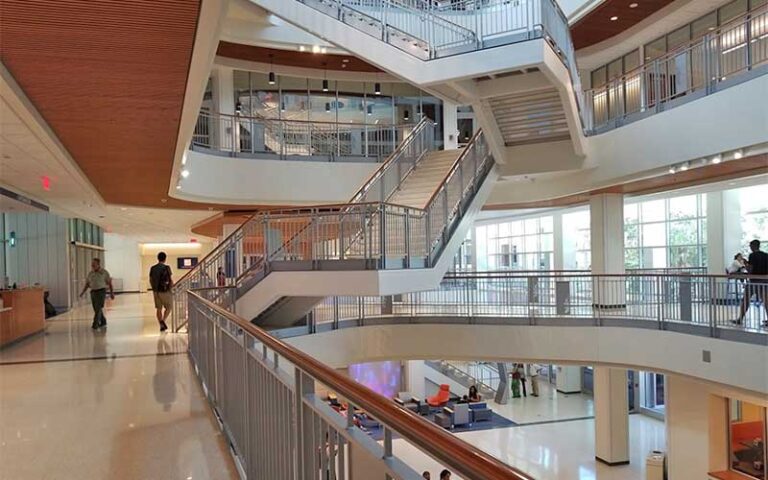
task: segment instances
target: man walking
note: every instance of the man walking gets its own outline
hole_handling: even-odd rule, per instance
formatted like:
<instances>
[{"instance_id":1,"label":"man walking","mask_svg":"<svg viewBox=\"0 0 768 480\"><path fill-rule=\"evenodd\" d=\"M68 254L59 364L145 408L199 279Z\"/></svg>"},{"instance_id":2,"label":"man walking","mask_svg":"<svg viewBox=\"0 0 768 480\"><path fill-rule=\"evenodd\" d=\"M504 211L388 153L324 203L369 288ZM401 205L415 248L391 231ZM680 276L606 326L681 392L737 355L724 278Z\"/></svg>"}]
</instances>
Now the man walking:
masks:
<instances>
[{"instance_id":1,"label":"man walking","mask_svg":"<svg viewBox=\"0 0 768 480\"><path fill-rule=\"evenodd\" d=\"M172 306L172 295L171 290L173 285L171 268L165 263L167 257L166 253L161 251L157 254L158 263L152 266L149 273L149 277L150 285L153 291L154 302L156 310L156 317L160 326L160 331L163 332L168 328L165 321L170 314Z\"/></svg>"},{"instance_id":2,"label":"man walking","mask_svg":"<svg viewBox=\"0 0 768 480\"><path fill-rule=\"evenodd\" d=\"M87 274L85 285L80 295L81 298L90 287L90 293L92 306L94 311L94 316L91 328L95 330L101 327L107 326L107 320L103 312L105 304L108 287L110 298L114 300L114 296L112 280L108 271L101 267L101 262L99 258L94 258L91 263L91 271Z\"/></svg>"},{"instance_id":3,"label":"man walking","mask_svg":"<svg viewBox=\"0 0 768 480\"><path fill-rule=\"evenodd\" d=\"M745 286L745 294L741 306L739 319L733 322L738 325L741 325L750 306L753 295L762 303L768 317L768 278L764 277L768 275L768 254L760 250L761 241L755 239L750 242L749 246L752 253L749 255L746 267L749 274L757 276L763 276L763 278L749 278ZM762 322L763 326L768 326L768 318Z\"/></svg>"}]
</instances>

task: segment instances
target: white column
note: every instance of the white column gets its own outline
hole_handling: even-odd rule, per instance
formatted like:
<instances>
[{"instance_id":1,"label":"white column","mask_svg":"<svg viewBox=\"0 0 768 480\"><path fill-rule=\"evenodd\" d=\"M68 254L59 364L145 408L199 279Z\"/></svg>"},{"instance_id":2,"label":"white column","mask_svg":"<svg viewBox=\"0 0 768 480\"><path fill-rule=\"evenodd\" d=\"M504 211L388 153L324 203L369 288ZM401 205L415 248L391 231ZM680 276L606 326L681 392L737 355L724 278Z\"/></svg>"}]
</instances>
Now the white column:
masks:
<instances>
[{"instance_id":1,"label":"white column","mask_svg":"<svg viewBox=\"0 0 768 480\"><path fill-rule=\"evenodd\" d=\"M724 263L726 260L724 242L723 194L722 190L717 192L711 192L706 194L707 215L707 229L706 233L707 251L707 269L709 274L723 274L725 266L729 265L730 262Z\"/></svg>"},{"instance_id":2,"label":"white column","mask_svg":"<svg viewBox=\"0 0 768 480\"><path fill-rule=\"evenodd\" d=\"M443 135L444 149L449 150L458 148L458 133L457 104L450 102L443 102L443 118L441 119L443 127Z\"/></svg>"},{"instance_id":3,"label":"white column","mask_svg":"<svg viewBox=\"0 0 768 480\"><path fill-rule=\"evenodd\" d=\"M228 67L217 66L212 70L213 86L213 95L215 111L222 114L230 115L234 115L235 111L234 86L233 69ZM233 137L234 125L230 117L222 117L213 128L220 145L223 150L231 150L234 145Z\"/></svg>"},{"instance_id":4,"label":"white column","mask_svg":"<svg viewBox=\"0 0 768 480\"><path fill-rule=\"evenodd\" d=\"M596 458L609 465L621 465L629 463L629 427L628 404L628 378L626 369L603 367L594 367L594 374L595 449Z\"/></svg>"},{"instance_id":5,"label":"white column","mask_svg":"<svg viewBox=\"0 0 768 480\"><path fill-rule=\"evenodd\" d=\"M595 195L590 198L591 257L592 274L624 274L624 251L623 194L608 193ZM603 277L595 281L593 287L593 304L601 308L624 308L626 304L625 295L625 281L620 278Z\"/></svg>"},{"instance_id":6,"label":"white column","mask_svg":"<svg viewBox=\"0 0 768 480\"><path fill-rule=\"evenodd\" d=\"M565 264L566 253L565 244L563 224L563 216L561 212L557 212L553 214L553 246L554 252L553 257L553 270L561 270L566 269ZM576 252L570 252L571 256Z\"/></svg>"},{"instance_id":7,"label":"white column","mask_svg":"<svg viewBox=\"0 0 768 480\"><path fill-rule=\"evenodd\" d=\"M728 470L728 440L727 402L725 398L709 393L705 386L679 376L665 374L665 415L668 470L670 479L685 479L708 478L708 471Z\"/></svg>"}]
</instances>

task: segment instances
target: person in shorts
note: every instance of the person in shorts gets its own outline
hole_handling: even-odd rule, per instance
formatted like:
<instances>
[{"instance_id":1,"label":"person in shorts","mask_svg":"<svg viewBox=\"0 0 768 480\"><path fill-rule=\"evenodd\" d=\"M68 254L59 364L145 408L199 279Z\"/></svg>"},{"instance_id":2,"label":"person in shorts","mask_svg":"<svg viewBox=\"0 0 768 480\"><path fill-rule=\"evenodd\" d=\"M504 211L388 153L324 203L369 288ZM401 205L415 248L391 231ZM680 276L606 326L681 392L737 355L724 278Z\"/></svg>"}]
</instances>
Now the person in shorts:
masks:
<instances>
[{"instance_id":1,"label":"person in shorts","mask_svg":"<svg viewBox=\"0 0 768 480\"><path fill-rule=\"evenodd\" d=\"M149 279L150 285L153 291L154 303L156 311L156 317L160 326L160 331L163 332L168 328L165 322L171 312L172 304L172 294L171 290L173 285L171 268L165 263L167 257L166 253L161 251L157 254L158 263L152 266L149 273Z\"/></svg>"}]
</instances>

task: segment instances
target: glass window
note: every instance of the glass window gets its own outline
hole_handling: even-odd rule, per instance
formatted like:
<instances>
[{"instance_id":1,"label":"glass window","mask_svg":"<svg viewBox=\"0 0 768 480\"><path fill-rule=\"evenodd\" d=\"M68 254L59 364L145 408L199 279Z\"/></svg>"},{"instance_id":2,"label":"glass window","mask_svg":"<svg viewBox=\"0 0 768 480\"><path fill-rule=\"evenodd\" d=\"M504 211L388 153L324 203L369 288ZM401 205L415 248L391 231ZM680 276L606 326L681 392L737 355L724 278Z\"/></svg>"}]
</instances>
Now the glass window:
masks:
<instances>
[{"instance_id":1,"label":"glass window","mask_svg":"<svg viewBox=\"0 0 768 480\"><path fill-rule=\"evenodd\" d=\"M671 51L675 49L680 46L687 44L691 40L690 33L690 25L686 25L668 34L667 39L667 50Z\"/></svg>"},{"instance_id":2,"label":"glass window","mask_svg":"<svg viewBox=\"0 0 768 480\"><path fill-rule=\"evenodd\" d=\"M591 75L591 84L592 88L596 88L604 85L607 81L607 67L601 67L601 68L594 70Z\"/></svg>"},{"instance_id":3,"label":"glass window","mask_svg":"<svg viewBox=\"0 0 768 480\"><path fill-rule=\"evenodd\" d=\"M748 4L747 0L735 0L725 5L718 10L719 18L720 26L735 18L739 16L744 15L747 11Z\"/></svg>"},{"instance_id":4,"label":"glass window","mask_svg":"<svg viewBox=\"0 0 768 480\"><path fill-rule=\"evenodd\" d=\"M551 216L547 216L545 217L541 217L540 222L541 231L542 233L553 232L553 217Z\"/></svg>"},{"instance_id":5,"label":"glass window","mask_svg":"<svg viewBox=\"0 0 768 480\"><path fill-rule=\"evenodd\" d=\"M717 13L718 12L714 11L692 22L691 27L692 34L692 38L696 39L705 35L711 31L715 30L717 26Z\"/></svg>"},{"instance_id":6,"label":"glass window","mask_svg":"<svg viewBox=\"0 0 768 480\"><path fill-rule=\"evenodd\" d=\"M263 73L251 72L250 81L252 97L250 107L244 104L242 110L244 115L253 116L262 116L268 118L279 118L280 114L279 93L277 85L270 85L268 79L268 75Z\"/></svg>"},{"instance_id":7,"label":"glass window","mask_svg":"<svg viewBox=\"0 0 768 480\"><path fill-rule=\"evenodd\" d=\"M649 61L654 59L663 55L667 52L666 43L666 37L662 37L650 43L649 43L644 46L644 51L645 61Z\"/></svg>"},{"instance_id":8,"label":"glass window","mask_svg":"<svg viewBox=\"0 0 768 480\"><path fill-rule=\"evenodd\" d=\"M233 73L234 100L236 109L238 104L243 108L245 112L249 112L251 105L250 80L250 72L245 71L235 70Z\"/></svg>"},{"instance_id":9,"label":"glass window","mask_svg":"<svg viewBox=\"0 0 768 480\"><path fill-rule=\"evenodd\" d=\"M687 220L670 222L668 232L669 234L668 245L694 245L698 243L697 221L695 220Z\"/></svg>"},{"instance_id":10,"label":"glass window","mask_svg":"<svg viewBox=\"0 0 768 480\"><path fill-rule=\"evenodd\" d=\"M637 223L639 220L638 207L638 203L632 204L625 204L624 209L624 220L625 224L628 223Z\"/></svg>"},{"instance_id":11,"label":"glass window","mask_svg":"<svg viewBox=\"0 0 768 480\"><path fill-rule=\"evenodd\" d=\"M624 69L624 73L628 73L640 66L640 54L639 50L635 50L623 56Z\"/></svg>"},{"instance_id":12,"label":"glass window","mask_svg":"<svg viewBox=\"0 0 768 480\"><path fill-rule=\"evenodd\" d=\"M662 246L666 245L666 239L665 224L660 222L658 223L642 224L642 242L643 246Z\"/></svg>"},{"instance_id":13,"label":"glass window","mask_svg":"<svg viewBox=\"0 0 768 480\"><path fill-rule=\"evenodd\" d=\"M643 222L661 221L665 220L666 212L664 200L655 200L653 201L643 202L641 205L641 213Z\"/></svg>"},{"instance_id":14,"label":"glass window","mask_svg":"<svg viewBox=\"0 0 768 480\"><path fill-rule=\"evenodd\" d=\"M697 195L691 195L689 196L671 198L669 201L669 219L691 218L697 216Z\"/></svg>"},{"instance_id":15,"label":"glass window","mask_svg":"<svg viewBox=\"0 0 768 480\"><path fill-rule=\"evenodd\" d=\"M309 79L309 120L315 122L326 122L331 123L336 122L337 117L336 112L336 81L327 81L327 91L323 92L323 80L319 79Z\"/></svg>"},{"instance_id":16,"label":"glass window","mask_svg":"<svg viewBox=\"0 0 768 480\"><path fill-rule=\"evenodd\" d=\"M622 76L624 72L623 65L623 58L618 58L620 59L615 60L608 64L607 69L607 77L609 81L616 79Z\"/></svg>"},{"instance_id":17,"label":"glass window","mask_svg":"<svg viewBox=\"0 0 768 480\"><path fill-rule=\"evenodd\" d=\"M286 120L308 120L309 116L309 101L307 89L307 80L300 78L279 76L279 83L281 96L280 101L280 118Z\"/></svg>"},{"instance_id":18,"label":"glass window","mask_svg":"<svg viewBox=\"0 0 768 480\"><path fill-rule=\"evenodd\" d=\"M761 406L746 402L731 399L729 411L729 436L730 442L729 446L730 464L732 469L756 479L765 479L765 466L766 446L765 437L766 409Z\"/></svg>"}]
</instances>

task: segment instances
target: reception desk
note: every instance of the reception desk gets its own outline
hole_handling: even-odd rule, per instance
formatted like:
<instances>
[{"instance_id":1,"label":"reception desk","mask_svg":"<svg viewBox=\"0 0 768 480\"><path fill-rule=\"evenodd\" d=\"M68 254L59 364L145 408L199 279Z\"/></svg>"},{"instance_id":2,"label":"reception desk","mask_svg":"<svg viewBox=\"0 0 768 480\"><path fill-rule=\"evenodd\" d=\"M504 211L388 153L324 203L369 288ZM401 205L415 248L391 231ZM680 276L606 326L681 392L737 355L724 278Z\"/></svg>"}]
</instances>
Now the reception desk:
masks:
<instances>
[{"instance_id":1,"label":"reception desk","mask_svg":"<svg viewBox=\"0 0 768 480\"><path fill-rule=\"evenodd\" d=\"M43 290L38 288L30 288L28 289L8 290L0 291L0 296L3 300L3 305L0 309L0 348L15 341L43 330L45 325Z\"/></svg>"}]
</instances>

